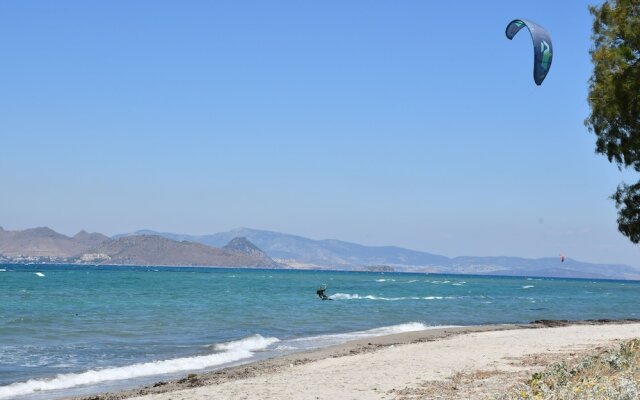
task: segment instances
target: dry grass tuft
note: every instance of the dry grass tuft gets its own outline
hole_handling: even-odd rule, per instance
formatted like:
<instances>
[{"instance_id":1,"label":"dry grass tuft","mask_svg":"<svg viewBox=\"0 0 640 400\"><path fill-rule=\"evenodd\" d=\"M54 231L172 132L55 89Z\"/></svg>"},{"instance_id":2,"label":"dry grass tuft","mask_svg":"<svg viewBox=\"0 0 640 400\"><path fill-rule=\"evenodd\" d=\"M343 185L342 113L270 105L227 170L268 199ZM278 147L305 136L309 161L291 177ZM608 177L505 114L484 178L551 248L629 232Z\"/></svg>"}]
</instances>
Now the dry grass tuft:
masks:
<instances>
[{"instance_id":1,"label":"dry grass tuft","mask_svg":"<svg viewBox=\"0 0 640 400\"><path fill-rule=\"evenodd\" d=\"M640 339L635 339L621 343L619 347L575 360L556 362L542 372L533 374L526 383L515 387L507 393L495 398L501 400L529 399L544 400L610 399L623 400L640 399Z\"/></svg>"}]
</instances>

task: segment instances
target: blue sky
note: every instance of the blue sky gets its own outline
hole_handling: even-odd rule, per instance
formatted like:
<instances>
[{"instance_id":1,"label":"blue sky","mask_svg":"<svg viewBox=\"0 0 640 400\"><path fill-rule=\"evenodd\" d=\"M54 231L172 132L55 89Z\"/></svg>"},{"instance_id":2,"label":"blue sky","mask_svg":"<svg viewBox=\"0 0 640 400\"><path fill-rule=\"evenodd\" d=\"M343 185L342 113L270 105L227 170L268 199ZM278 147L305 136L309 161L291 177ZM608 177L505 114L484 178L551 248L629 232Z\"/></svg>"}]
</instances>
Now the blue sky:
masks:
<instances>
[{"instance_id":1,"label":"blue sky","mask_svg":"<svg viewBox=\"0 0 640 400\"><path fill-rule=\"evenodd\" d=\"M265 1L168 2L0 1L0 189L0 225L9 230L46 225L70 235L81 229L112 234L144 228L195 234L211 233L242 226L281 231L317 238L334 238L375 245L393 244L450 256L469 255L557 256L561 252L577 260L640 265L640 250L617 232L615 206L608 198L620 182L636 180L594 153L594 138L582 124L590 111L585 100L591 67L589 56L591 19L585 2L525 1L453 2L417 1ZM503 34L508 21L518 17L534 20L551 31L555 53L552 69L541 88L533 83L531 40L523 31L511 42Z\"/></svg>"}]
</instances>

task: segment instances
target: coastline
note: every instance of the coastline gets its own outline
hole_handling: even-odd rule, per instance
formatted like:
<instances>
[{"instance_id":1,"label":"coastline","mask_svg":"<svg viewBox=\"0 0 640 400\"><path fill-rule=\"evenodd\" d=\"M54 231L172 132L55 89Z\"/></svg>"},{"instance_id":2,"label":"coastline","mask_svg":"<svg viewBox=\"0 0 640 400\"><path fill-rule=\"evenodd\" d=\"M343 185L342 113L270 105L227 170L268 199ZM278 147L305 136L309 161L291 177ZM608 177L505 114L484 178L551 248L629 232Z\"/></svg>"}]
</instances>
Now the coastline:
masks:
<instances>
[{"instance_id":1,"label":"coastline","mask_svg":"<svg viewBox=\"0 0 640 400\"><path fill-rule=\"evenodd\" d=\"M499 387L504 387L506 381L513 383L523 379L552 362L593 349L611 345L617 341L640 336L640 320L587 320L583 321L541 320L526 324L487 325L439 328L366 338L318 349L305 351L198 374L190 374L180 379L169 381L161 381L143 387L96 395L70 398L76 400L167 399L202 399L212 396L227 398L238 396L249 399L292 398L298 399L339 398L340 394L349 393L349 398L409 398L413 395L430 390L442 391L451 390L450 380L458 380L456 390L475 390L478 382L483 396ZM410 362L406 359L414 355L423 355ZM403 382L399 377L411 378ZM302 378L309 380L305 385ZM469 391L470 396L478 395Z\"/></svg>"}]
</instances>

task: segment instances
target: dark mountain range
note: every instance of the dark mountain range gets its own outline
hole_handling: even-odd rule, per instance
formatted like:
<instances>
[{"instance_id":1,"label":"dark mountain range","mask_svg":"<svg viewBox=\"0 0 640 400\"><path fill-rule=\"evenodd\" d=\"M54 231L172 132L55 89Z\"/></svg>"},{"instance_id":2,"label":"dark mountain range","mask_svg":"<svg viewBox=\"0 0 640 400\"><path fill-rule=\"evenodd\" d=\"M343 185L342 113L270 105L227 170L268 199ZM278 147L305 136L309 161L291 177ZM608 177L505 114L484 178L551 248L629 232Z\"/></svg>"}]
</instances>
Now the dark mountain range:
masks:
<instances>
[{"instance_id":1,"label":"dark mountain range","mask_svg":"<svg viewBox=\"0 0 640 400\"><path fill-rule=\"evenodd\" d=\"M156 235L142 235L130 236L113 239L101 234L82 231L72 237L58 233L48 228L42 227L20 231L6 231L0 228L0 258L5 262L69 262L99 264L134 265L204 266L255 267L270 268L285 267L273 260L245 238L234 239L223 249L186 241L179 242Z\"/></svg>"},{"instance_id":2,"label":"dark mountain range","mask_svg":"<svg viewBox=\"0 0 640 400\"><path fill-rule=\"evenodd\" d=\"M563 263L556 257L533 259L528 259L516 257L457 257L452 259L451 272L460 273L470 273L517 276L554 277L588 278L599 279L640 279L640 268L617 264L597 264L582 262L568 258Z\"/></svg>"},{"instance_id":3,"label":"dark mountain range","mask_svg":"<svg viewBox=\"0 0 640 400\"><path fill-rule=\"evenodd\" d=\"M232 239L229 243L222 247L222 249L235 253L245 255L253 258L257 260L261 260L266 265L275 266L273 265L269 265L275 262L264 252L244 237L237 237Z\"/></svg>"},{"instance_id":4,"label":"dark mountain range","mask_svg":"<svg viewBox=\"0 0 640 400\"><path fill-rule=\"evenodd\" d=\"M110 239L109 237L100 233L89 233L83 230L72 237L72 239L76 242L86 246L91 247L95 246Z\"/></svg>"},{"instance_id":5,"label":"dark mountain range","mask_svg":"<svg viewBox=\"0 0 640 400\"><path fill-rule=\"evenodd\" d=\"M21 231L7 231L0 228L0 254L11 257L25 256L28 257L71 257L79 254L100 243L110 239L106 236L98 233L89 233L82 231L77 234L73 237L69 237L45 227L40 227Z\"/></svg>"},{"instance_id":6,"label":"dark mountain range","mask_svg":"<svg viewBox=\"0 0 640 400\"><path fill-rule=\"evenodd\" d=\"M621 279L640 279L640 268L616 264L597 264L582 262L568 258L562 264L557 257L534 259L514 257L461 257L449 258L445 256L391 246L367 246L336 240L315 240L299 236L262 230L241 228L227 232L198 236L148 231L139 231L132 234L145 234L152 233L176 240L186 240L214 246L221 246L236 237L245 237L271 257L292 264L306 264L319 267L345 269L361 269L365 266L386 265L397 271L408 271L471 274L511 275L551 277L598 278Z\"/></svg>"},{"instance_id":7,"label":"dark mountain range","mask_svg":"<svg viewBox=\"0 0 640 400\"><path fill-rule=\"evenodd\" d=\"M378 265L382 264L397 265L435 266L448 264L451 260L444 256L390 246L373 247L332 239L316 240L294 235L254 229L241 228L225 232L209 235L197 236L162 233L146 230L134 232L133 235L146 234L157 234L175 240L186 240L206 244L212 246L221 246L236 237L245 237L269 255L270 257L323 266L333 266Z\"/></svg>"},{"instance_id":8,"label":"dark mountain range","mask_svg":"<svg viewBox=\"0 0 640 400\"><path fill-rule=\"evenodd\" d=\"M155 235L140 235L123 237L106 241L99 244L80 256L80 260L95 261L102 264L131 265L184 266L211 266L275 268L280 266L250 243L243 243L247 248L251 247L255 249L250 254L240 251L235 251L234 246L222 249L209 246L198 243L185 241L180 242Z\"/></svg>"},{"instance_id":9,"label":"dark mountain range","mask_svg":"<svg viewBox=\"0 0 640 400\"><path fill-rule=\"evenodd\" d=\"M20 231L6 231L0 228L0 258L4 260L30 261L34 258L66 259L83 263L98 263L144 265L177 265L241 266L272 268L280 267L367 270L377 266L383 266L388 270L418 272L534 276L545 277L606 278L611 279L640 279L640 268L616 264L592 264L568 258L562 263L557 257L534 259L511 257L449 257L391 246L368 246L336 240L316 240L294 235L245 228L209 235L198 236L156 232L147 230L108 238L101 234L82 231L71 238L47 228L37 228Z\"/></svg>"}]
</instances>

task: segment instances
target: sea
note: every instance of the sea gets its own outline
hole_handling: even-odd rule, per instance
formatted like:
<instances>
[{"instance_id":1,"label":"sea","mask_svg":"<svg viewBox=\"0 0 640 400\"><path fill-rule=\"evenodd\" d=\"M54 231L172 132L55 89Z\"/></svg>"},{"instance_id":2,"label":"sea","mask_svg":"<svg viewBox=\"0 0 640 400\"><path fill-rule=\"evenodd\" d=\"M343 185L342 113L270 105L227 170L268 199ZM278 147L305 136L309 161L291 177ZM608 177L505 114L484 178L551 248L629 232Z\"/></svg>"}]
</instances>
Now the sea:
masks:
<instances>
[{"instance_id":1,"label":"sea","mask_svg":"<svg viewBox=\"0 0 640 400\"><path fill-rule=\"evenodd\" d=\"M212 268L49 265L0 265L0 399L54 399L130 388L162 380L184 377L189 373L211 370L368 337L440 327L529 322L541 319L623 319L640 317L640 282L626 281L427 274ZM315 289L325 284L330 301L319 300Z\"/></svg>"}]
</instances>

